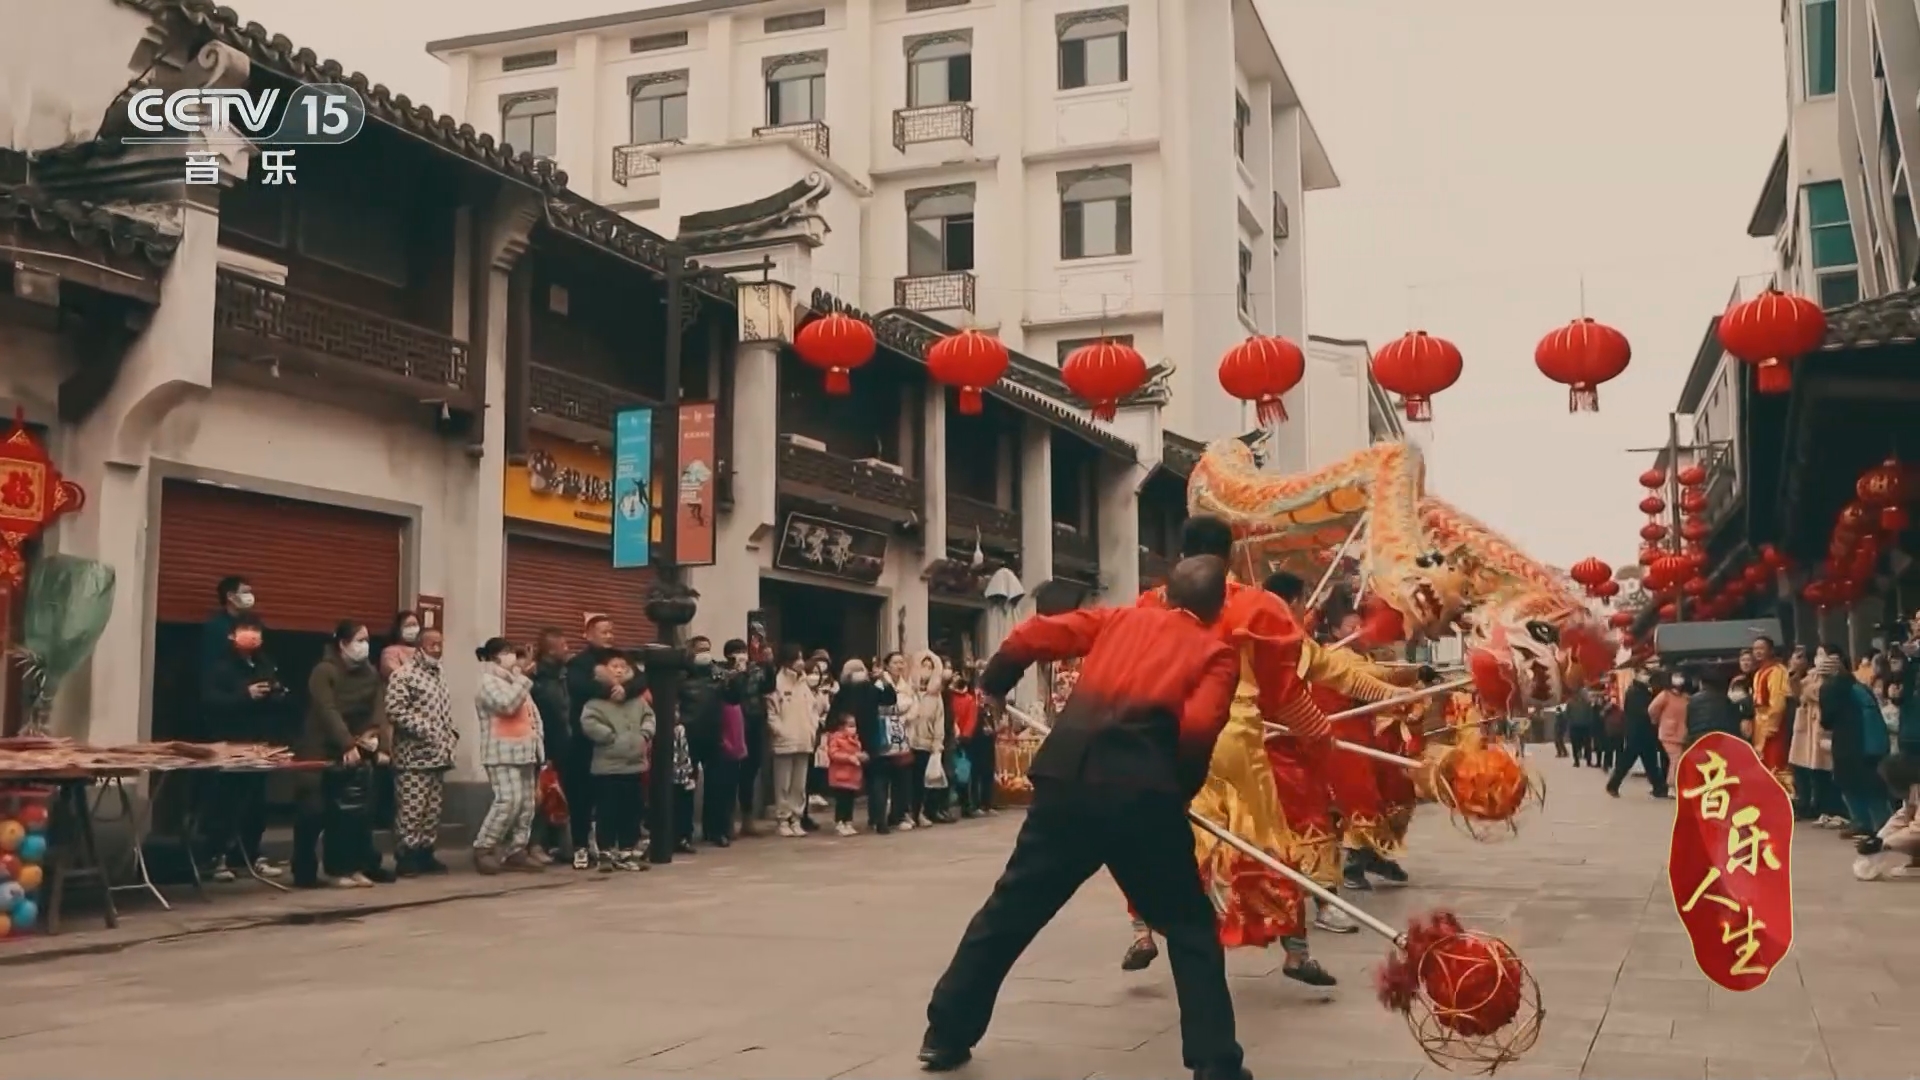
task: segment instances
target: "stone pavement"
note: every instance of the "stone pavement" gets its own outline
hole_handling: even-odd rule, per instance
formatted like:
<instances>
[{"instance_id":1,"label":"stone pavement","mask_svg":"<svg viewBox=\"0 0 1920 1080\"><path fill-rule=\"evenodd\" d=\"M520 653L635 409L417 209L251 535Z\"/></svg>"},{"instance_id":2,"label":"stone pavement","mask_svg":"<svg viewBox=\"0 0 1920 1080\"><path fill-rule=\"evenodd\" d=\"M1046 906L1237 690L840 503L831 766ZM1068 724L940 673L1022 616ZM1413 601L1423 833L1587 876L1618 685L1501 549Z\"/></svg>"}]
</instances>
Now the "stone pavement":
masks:
<instances>
[{"instance_id":1,"label":"stone pavement","mask_svg":"<svg viewBox=\"0 0 1920 1080\"><path fill-rule=\"evenodd\" d=\"M1008 816L886 838L751 840L643 875L582 875L562 886L422 907L214 932L1 969L0 1077L557 1077L894 1078L912 1076L926 993L1007 853L1019 816ZM1517 945L1540 981L1549 1013L1539 1046L1507 1075L1518 1077L1884 1077L1920 1075L1919 890L1909 883L1856 883L1847 876L1850 848L1822 830L1803 830L1796 848L1798 941L1767 987L1745 996L1721 992L1695 971L1661 871L1672 804L1653 802L1638 779L1619 802L1604 798L1597 773L1536 756L1551 785L1551 803L1506 844L1475 845L1428 807L1414 826L1413 888L1364 898L1390 922L1438 905ZM1082 893L1014 971L990 1036L959 1080L1181 1076L1176 1012L1165 962L1138 976L1116 969L1128 935L1121 898L1103 876ZM1282 979L1277 955L1232 956L1240 1028L1258 1077L1435 1077L1398 1020L1374 1003L1370 975L1385 949L1375 938L1318 936L1315 945L1344 985L1328 995Z\"/></svg>"}]
</instances>

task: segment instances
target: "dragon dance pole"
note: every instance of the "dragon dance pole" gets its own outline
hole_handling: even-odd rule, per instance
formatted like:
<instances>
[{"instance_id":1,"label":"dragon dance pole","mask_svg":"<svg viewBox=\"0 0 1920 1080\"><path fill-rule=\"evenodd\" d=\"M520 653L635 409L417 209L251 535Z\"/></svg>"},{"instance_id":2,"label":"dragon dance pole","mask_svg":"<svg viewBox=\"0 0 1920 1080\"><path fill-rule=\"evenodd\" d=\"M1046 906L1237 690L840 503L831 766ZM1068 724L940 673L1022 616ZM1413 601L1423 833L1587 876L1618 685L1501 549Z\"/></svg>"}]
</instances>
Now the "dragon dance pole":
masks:
<instances>
[{"instance_id":1,"label":"dragon dance pole","mask_svg":"<svg viewBox=\"0 0 1920 1080\"><path fill-rule=\"evenodd\" d=\"M1359 717L1455 691L1471 685L1471 677L1464 677L1337 713L1326 718L1331 722ZM1292 735L1291 731L1283 725L1267 722L1265 726L1267 740ZM1337 747L1377 757L1385 753L1339 740L1334 740ZM1420 763L1387 753L1383 759L1397 764L1416 765Z\"/></svg>"},{"instance_id":2,"label":"dragon dance pole","mask_svg":"<svg viewBox=\"0 0 1920 1080\"><path fill-rule=\"evenodd\" d=\"M1333 578L1349 551L1368 526L1371 510L1362 513L1362 514L1337 551L1333 559L1302 607L1301 615L1304 619L1307 613L1314 611L1329 589Z\"/></svg>"}]
</instances>

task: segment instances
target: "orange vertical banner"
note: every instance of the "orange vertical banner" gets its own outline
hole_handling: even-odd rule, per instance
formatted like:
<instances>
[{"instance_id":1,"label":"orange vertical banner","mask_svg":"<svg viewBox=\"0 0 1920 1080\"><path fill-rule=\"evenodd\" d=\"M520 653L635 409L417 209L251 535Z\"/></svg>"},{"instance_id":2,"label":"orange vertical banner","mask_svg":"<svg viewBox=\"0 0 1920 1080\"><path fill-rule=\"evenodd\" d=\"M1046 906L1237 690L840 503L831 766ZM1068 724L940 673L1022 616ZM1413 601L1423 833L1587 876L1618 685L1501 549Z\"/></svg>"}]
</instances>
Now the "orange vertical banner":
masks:
<instances>
[{"instance_id":1,"label":"orange vertical banner","mask_svg":"<svg viewBox=\"0 0 1920 1080\"><path fill-rule=\"evenodd\" d=\"M1791 847L1794 827L1792 801L1748 741L1715 731L1697 740L1683 754L1677 766L1677 805L1670 843L1668 876L1675 909L1690 939L1696 964L1714 983L1733 992L1760 988L1790 951L1793 935Z\"/></svg>"},{"instance_id":2,"label":"orange vertical banner","mask_svg":"<svg viewBox=\"0 0 1920 1080\"><path fill-rule=\"evenodd\" d=\"M716 405L709 402L680 405L677 462L679 477L675 563L682 567L714 565L716 558L715 497Z\"/></svg>"}]
</instances>

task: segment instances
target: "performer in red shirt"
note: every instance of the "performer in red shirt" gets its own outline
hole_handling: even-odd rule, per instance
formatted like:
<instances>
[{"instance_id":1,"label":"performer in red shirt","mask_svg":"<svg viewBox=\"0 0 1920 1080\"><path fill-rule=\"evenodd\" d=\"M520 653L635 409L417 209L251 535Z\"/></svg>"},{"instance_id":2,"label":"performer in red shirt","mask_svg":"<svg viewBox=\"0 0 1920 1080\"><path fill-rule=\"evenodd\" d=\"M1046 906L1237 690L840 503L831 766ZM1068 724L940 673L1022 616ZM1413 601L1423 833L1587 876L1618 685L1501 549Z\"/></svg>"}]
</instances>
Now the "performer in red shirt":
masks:
<instances>
[{"instance_id":1,"label":"performer in red shirt","mask_svg":"<svg viewBox=\"0 0 1920 1080\"><path fill-rule=\"evenodd\" d=\"M1187 559L1169 577L1170 609L1107 608L1030 619L1011 633L985 669L980 687L995 709L1032 663L1083 657L1078 684L1029 768L1035 794L1013 852L991 896L970 923L930 1002L920 1061L929 1072L958 1068L987 1030L998 990L1024 949L1088 878L1104 866L1167 940L1181 1015L1183 1055L1196 1080L1250 1080L1236 1036L1232 1003L1212 906L1202 888L1187 805L1206 780L1214 746L1228 718L1238 674L1235 653L1208 629L1226 602L1226 566L1219 559Z\"/></svg>"}]
</instances>

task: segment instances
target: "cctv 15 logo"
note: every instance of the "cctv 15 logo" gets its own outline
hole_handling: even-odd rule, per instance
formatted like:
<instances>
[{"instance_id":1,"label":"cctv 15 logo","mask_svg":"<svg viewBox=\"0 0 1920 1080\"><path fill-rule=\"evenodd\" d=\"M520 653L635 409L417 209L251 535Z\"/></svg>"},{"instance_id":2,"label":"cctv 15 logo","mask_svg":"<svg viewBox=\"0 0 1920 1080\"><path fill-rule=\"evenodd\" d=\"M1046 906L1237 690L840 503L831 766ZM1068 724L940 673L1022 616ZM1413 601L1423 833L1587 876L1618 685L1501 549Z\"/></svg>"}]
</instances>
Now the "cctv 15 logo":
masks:
<instances>
[{"instance_id":1,"label":"cctv 15 logo","mask_svg":"<svg viewBox=\"0 0 1920 1080\"><path fill-rule=\"evenodd\" d=\"M141 89L127 100L127 120L136 133L122 137L128 144L183 144L239 138L257 145L328 145L348 142L362 130L367 119L364 101L352 87L342 84L300 85L284 96L279 89L183 89L170 92L155 88Z\"/></svg>"}]
</instances>

